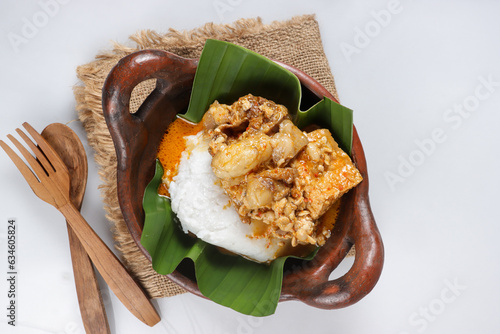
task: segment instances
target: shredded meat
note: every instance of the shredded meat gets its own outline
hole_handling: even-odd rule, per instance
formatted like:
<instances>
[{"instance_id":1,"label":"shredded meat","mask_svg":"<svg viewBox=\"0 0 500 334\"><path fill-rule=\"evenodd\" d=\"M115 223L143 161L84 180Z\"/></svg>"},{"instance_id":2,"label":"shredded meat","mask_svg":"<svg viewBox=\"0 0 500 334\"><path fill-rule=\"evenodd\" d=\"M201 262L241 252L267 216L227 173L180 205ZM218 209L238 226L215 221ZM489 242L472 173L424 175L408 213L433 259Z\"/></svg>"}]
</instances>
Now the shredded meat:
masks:
<instances>
[{"instance_id":1,"label":"shredded meat","mask_svg":"<svg viewBox=\"0 0 500 334\"><path fill-rule=\"evenodd\" d=\"M362 177L347 154L340 149L328 129L320 129L307 133L300 130L291 121L286 108L271 101L248 94L229 106L215 101L210 107L203 119L205 133L210 139L210 152L213 157L212 168L242 219L244 223L267 227L258 237L272 237L287 240L294 246L301 244L323 245L330 235L324 224L319 224L319 218L346 192L361 182Z\"/></svg>"}]
</instances>

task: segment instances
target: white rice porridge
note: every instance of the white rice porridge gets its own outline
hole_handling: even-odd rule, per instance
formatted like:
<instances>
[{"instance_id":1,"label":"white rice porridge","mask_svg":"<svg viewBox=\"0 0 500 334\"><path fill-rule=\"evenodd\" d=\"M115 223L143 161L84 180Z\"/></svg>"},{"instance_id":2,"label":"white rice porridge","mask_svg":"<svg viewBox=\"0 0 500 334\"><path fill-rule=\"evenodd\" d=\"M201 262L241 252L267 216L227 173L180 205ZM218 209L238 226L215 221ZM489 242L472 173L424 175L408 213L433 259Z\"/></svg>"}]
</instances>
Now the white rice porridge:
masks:
<instances>
[{"instance_id":1,"label":"white rice porridge","mask_svg":"<svg viewBox=\"0 0 500 334\"><path fill-rule=\"evenodd\" d=\"M212 156L208 152L209 141L203 138L202 131L196 135L186 137L186 149L183 153L179 164L178 173L173 179L169 186L169 191L171 198L171 206L179 219L185 233L191 232L206 242L223 248L227 250L261 262L265 262L274 259L279 248L276 241L268 246L268 238L251 238L253 231L250 225L242 223L238 214L214 174L211 167Z\"/></svg>"}]
</instances>

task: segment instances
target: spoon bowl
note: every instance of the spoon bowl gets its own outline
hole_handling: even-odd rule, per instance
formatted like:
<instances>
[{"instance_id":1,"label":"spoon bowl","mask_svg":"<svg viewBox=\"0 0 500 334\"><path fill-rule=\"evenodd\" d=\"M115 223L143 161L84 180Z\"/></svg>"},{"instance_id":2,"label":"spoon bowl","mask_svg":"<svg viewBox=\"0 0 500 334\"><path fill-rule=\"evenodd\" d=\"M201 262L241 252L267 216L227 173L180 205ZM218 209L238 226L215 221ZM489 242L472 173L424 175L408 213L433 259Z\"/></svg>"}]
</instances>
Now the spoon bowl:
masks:
<instances>
[{"instance_id":1,"label":"spoon bowl","mask_svg":"<svg viewBox=\"0 0 500 334\"><path fill-rule=\"evenodd\" d=\"M72 263L79 305L82 318L86 332L91 333L110 333L110 330L102 298L96 276L92 263L85 250L72 228L67 224ZM60 123L54 123L49 125L42 131L41 135L52 147L58 154L68 169L70 176L70 198L74 206L80 210L83 200L87 183L88 169L88 165L86 153L84 148L76 133L67 126Z\"/></svg>"}]
</instances>

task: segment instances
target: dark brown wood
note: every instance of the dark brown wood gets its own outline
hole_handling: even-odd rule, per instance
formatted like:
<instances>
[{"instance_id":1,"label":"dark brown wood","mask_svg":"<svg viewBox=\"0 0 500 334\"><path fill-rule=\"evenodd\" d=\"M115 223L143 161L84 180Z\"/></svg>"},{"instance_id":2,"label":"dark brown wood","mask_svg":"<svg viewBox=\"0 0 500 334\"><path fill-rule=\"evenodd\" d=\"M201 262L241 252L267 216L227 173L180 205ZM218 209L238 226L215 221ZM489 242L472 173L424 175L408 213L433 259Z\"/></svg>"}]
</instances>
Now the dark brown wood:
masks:
<instances>
[{"instance_id":1,"label":"dark brown wood","mask_svg":"<svg viewBox=\"0 0 500 334\"><path fill-rule=\"evenodd\" d=\"M153 176L156 153L161 138L168 124L174 119L175 115L186 110L198 60L181 58L171 53L157 50L143 50L125 57L111 71L103 88L103 107L104 115L114 143L118 160L117 181L119 203L126 223L135 242L149 260L151 258L140 242L144 218L142 199L145 188ZM284 275L281 301L290 300L300 300L317 308L332 309L345 307L358 301L371 291L380 277L383 265L384 251L382 240L369 204L367 167L363 149L357 132L354 127L352 157L364 179L358 186L343 197L340 214L331 237L311 262L296 262L287 266ZM157 86L135 115L130 113L129 103L132 90L140 82L151 78L157 78ZM316 81L302 72L290 66L277 62L294 73L300 80L303 87L319 100L325 96L337 101L334 97ZM191 270L183 263L168 277L187 290L202 297ZM353 244L357 245L354 265L345 275L330 282L329 276L347 254Z\"/></svg>"},{"instance_id":2,"label":"dark brown wood","mask_svg":"<svg viewBox=\"0 0 500 334\"><path fill-rule=\"evenodd\" d=\"M195 60L183 59L165 52L148 50L123 59L118 63L107 77L103 91L103 107L106 111L104 115L116 148L117 160L118 198L126 222L134 239L141 249L147 254L140 244L140 239L144 218L142 207L142 198L145 187L153 177L156 148L161 139L164 130L177 114L185 109L188 103L197 63ZM134 87L142 81L153 78L157 80L157 86L136 113L130 115L129 108L130 97Z\"/></svg>"},{"instance_id":3,"label":"dark brown wood","mask_svg":"<svg viewBox=\"0 0 500 334\"><path fill-rule=\"evenodd\" d=\"M87 333L110 333L110 328L107 320L106 313L96 275L91 261L81 243L70 225L67 225L72 263L78 300L84 326ZM70 198L74 206L79 210L83 201L87 182L88 168L87 157L83 146L77 135L66 125L58 123L54 123L49 125L42 131L41 135L52 147L59 155L67 167L71 177L70 184Z\"/></svg>"}]
</instances>

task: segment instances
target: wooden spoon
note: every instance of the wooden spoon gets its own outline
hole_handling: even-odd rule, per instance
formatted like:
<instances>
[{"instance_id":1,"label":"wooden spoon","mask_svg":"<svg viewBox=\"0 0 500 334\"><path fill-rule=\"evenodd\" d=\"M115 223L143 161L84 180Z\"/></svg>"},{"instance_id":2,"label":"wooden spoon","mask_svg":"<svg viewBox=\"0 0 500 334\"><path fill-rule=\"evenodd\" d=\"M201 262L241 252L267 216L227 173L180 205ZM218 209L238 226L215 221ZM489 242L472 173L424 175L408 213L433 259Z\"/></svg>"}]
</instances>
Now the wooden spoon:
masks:
<instances>
[{"instance_id":1,"label":"wooden spoon","mask_svg":"<svg viewBox=\"0 0 500 334\"><path fill-rule=\"evenodd\" d=\"M68 230L70 248L76 287L80 310L84 326L87 333L111 333L106 315L105 309L94 269L91 261L80 241L71 227L67 224ZM55 123L47 126L41 134L59 155L67 167L71 177L70 186L70 198L75 207L80 210L84 195L87 182L88 168L86 153L82 144L77 135L67 126L59 123Z\"/></svg>"}]
</instances>

